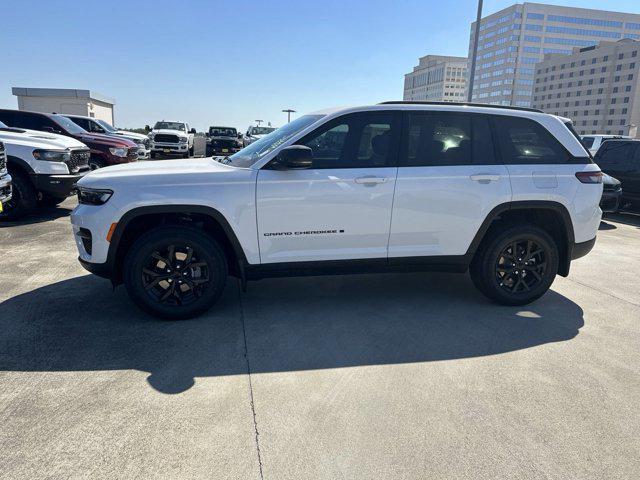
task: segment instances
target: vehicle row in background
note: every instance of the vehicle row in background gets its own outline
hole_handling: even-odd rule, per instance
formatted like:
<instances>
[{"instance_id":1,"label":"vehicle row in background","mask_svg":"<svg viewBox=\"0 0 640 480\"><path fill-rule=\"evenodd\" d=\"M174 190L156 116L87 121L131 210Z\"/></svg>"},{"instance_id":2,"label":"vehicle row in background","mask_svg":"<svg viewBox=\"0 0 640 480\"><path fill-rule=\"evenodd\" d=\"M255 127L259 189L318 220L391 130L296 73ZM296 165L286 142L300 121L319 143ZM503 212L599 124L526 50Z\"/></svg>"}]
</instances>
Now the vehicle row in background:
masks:
<instances>
[{"instance_id":1,"label":"vehicle row in background","mask_svg":"<svg viewBox=\"0 0 640 480\"><path fill-rule=\"evenodd\" d=\"M243 144L245 147L258 140L259 140L277 129L269 125L266 127L258 125L256 126L250 126L247 131L243 138Z\"/></svg>"},{"instance_id":2,"label":"vehicle row in background","mask_svg":"<svg viewBox=\"0 0 640 480\"><path fill-rule=\"evenodd\" d=\"M237 152L238 151L243 148L242 134L237 132L236 128L232 127L216 126L210 126L207 135L206 156L227 156Z\"/></svg>"},{"instance_id":3,"label":"vehicle row in background","mask_svg":"<svg viewBox=\"0 0 640 480\"><path fill-rule=\"evenodd\" d=\"M626 208L630 207L634 209L640 208L640 140L620 138L616 139L609 139L602 143L595 156L594 161L599 165L603 172L617 179L622 184L617 187L614 183L605 188L603 195L603 202L608 196L610 203L614 202L611 197L616 195L616 190L621 189L618 195L619 208ZM613 205L606 205L608 211Z\"/></svg>"},{"instance_id":4,"label":"vehicle row in background","mask_svg":"<svg viewBox=\"0 0 640 480\"><path fill-rule=\"evenodd\" d=\"M8 172L12 178L12 197L6 204L1 215L6 219L15 219L31 213L40 205L55 205L61 202L72 193L76 182L89 171L104 166L133 162L138 160L138 146L130 140L102 134L90 133L63 115L34 112L0 109L0 138L5 144Z\"/></svg>"}]
</instances>

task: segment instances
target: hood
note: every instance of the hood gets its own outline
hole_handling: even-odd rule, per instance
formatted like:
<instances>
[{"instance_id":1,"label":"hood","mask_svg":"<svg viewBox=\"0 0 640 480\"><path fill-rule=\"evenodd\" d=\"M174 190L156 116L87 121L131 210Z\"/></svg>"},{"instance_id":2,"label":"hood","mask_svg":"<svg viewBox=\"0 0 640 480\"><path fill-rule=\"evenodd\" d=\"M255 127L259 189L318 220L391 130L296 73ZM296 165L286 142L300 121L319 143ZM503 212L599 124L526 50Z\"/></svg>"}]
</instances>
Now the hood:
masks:
<instances>
[{"instance_id":1,"label":"hood","mask_svg":"<svg viewBox=\"0 0 640 480\"><path fill-rule=\"evenodd\" d=\"M46 132L14 128L0 128L0 140L4 141L6 145L15 144L27 145L38 148L65 149L88 148L84 144L74 138L68 136Z\"/></svg>"},{"instance_id":2,"label":"hood","mask_svg":"<svg viewBox=\"0 0 640 480\"><path fill-rule=\"evenodd\" d=\"M148 136L146 135L141 134L124 130L120 130L118 129L114 134L114 135L118 135L128 139L134 140L143 141L148 139Z\"/></svg>"},{"instance_id":3,"label":"hood","mask_svg":"<svg viewBox=\"0 0 640 480\"><path fill-rule=\"evenodd\" d=\"M264 137L269 134L251 134L250 136L251 138L255 138L259 139Z\"/></svg>"},{"instance_id":4,"label":"hood","mask_svg":"<svg viewBox=\"0 0 640 480\"><path fill-rule=\"evenodd\" d=\"M180 130L164 129L154 129L151 133L152 135L157 134L170 134L186 137L189 135L185 132Z\"/></svg>"},{"instance_id":5,"label":"hood","mask_svg":"<svg viewBox=\"0 0 640 480\"><path fill-rule=\"evenodd\" d=\"M125 147L129 148L134 147L138 147L136 143L123 137L122 138L110 135L102 134L87 133L78 135L79 140L85 143L99 143L110 146L117 147Z\"/></svg>"},{"instance_id":6,"label":"hood","mask_svg":"<svg viewBox=\"0 0 640 480\"><path fill-rule=\"evenodd\" d=\"M202 175L221 172L226 172L238 170L234 167L224 165L210 158L203 158L199 159L168 160L128 163L101 168L86 175L77 183L85 187L108 188L114 183L125 182L138 183L143 182L147 184L172 182L180 182L180 175L188 175L196 181L200 179Z\"/></svg>"}]
</instances>

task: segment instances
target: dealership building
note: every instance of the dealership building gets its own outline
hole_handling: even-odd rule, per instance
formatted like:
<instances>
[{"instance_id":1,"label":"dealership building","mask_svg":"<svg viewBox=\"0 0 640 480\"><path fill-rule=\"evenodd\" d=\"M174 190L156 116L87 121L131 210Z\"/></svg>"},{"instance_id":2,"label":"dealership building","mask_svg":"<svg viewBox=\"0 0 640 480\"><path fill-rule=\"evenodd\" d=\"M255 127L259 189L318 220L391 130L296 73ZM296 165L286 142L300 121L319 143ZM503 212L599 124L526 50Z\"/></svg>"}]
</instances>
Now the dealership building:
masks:
<instances>
[{"instance_id":1,"label":"dealership building","mask_svg":"<svg viewBox=\"0 0 640 480\"><path fill-rule=\"evenodd\" d=\"M403 101L417 101L460 102L465 100L467 69L467 57L428 55L419 59L419 64L409 73L405 75Z\"/></svg>"},{"instance_id":2,"label":"dealership building","mask_svg":"<svg viewBox=\"0 0 640 480\"><path fill-rule=\"evenodd\" d=\"M481 19L472 98L475 102L528 107L532 105L536 64L542 60L546 54L556 54L573 55L573 48L593 46L602 41L615 41L625 38L640 40L640 14L633 14L531 3L516 4ZM474 36L476 22L472 22L469 46L469 58L473 55Z\"/></svg>"},{"instance_id":3,"label":"dealership building","mask_svg":"<svg viewBox=\"0 0 640 480\"><path fill-rule=\"evenodd\" d=\"M103 120L114 126L114 110L115 100L91 90L73 89L36 88L12 87L12 93L17 97L19 110L33 111L47 113L55 113L86 116Z\"/></svg>"},{"instance_id":4,"label":"dealership building","mask_svg":"<svg viewBox=\"0 0 640 480\"><path fill-rule=\"evenodd\" d=\"M603 42L595 46L574 49L570 55L546 55L542 63L537 64L534 82L533 106L546 112L571 118L579 134L602 134L629 135L633 137L640 137L638 130L640 123L640 41L624 39L616 42Z\"/></svg>"}]
</instances>

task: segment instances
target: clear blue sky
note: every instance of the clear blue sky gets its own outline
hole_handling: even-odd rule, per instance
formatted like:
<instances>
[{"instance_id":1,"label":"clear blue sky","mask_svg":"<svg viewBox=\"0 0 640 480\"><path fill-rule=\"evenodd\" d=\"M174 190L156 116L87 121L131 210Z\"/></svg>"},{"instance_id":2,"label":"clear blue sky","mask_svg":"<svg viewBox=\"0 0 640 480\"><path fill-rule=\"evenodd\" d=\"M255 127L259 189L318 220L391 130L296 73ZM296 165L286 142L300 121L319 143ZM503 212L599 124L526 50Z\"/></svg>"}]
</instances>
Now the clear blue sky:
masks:
<instances>
[{"instance_id":1,"label":"clear blue sky","mask_svg":"<svg viewBox=\"0 0 640 480\"><path fill-rule=\"evenodd\" d=\"M0 107L17 108L17 100L11 94L11 86L91 89L116 99L116 125L124 127L140 127L160 119L188 121L199 130L216 123L244 128L255 119L264 119L280 126L287 118L280 110L290 107L302 113L331 106L369 103L402 97L403 77L424 54L466 55L470 24L475 18L476 0L342 0L184 1L2 0ZM640 0L557 0L554 4L640 13ZM516 2L511 1L487 0L483 11L487 15Z\"/></svg>"}]
</instances>

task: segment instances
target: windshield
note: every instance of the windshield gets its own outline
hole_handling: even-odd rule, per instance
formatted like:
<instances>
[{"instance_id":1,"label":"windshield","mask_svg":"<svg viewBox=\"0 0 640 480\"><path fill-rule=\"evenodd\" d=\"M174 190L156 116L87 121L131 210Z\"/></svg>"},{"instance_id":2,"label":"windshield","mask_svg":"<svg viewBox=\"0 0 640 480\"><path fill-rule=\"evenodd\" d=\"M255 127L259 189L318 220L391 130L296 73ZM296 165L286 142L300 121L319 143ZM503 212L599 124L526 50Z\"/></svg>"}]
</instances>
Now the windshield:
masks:
<instances>
[{"instance_id":1,"label":"windshield","mask_svg":"<svg viewBox=\"0 0 640 480\"><path fill-rule=\"evenodd\" d=\"M176 122L157 122L154 127L154 130L163 129L186 131L186 128L184 123Z\"/></svg>"},{"instance_id":2,"label":"windshield","mask_svg":"<svg viewBox=\"0 0 640 480\"><path fill-rule=\"evenodd\" d=\"M265 135L270 133L276 130L276 128L270 127L264 127L254 126L256 127L251 127L251 135Z\"/></svg>"},{"instance_id":3,"label":"windshield","mask_svg":"<svg viewBox=\"0 0 640 480\"><path fill-rule=\"evenodd\" d=\"M269 153L284 143L299 132L320 119L324 115L305 115L291 122L260 139L252 143L245 148L223 160L223 163L238 167L249 167Z\"/></svg>"},{"instance_id":4,"label":"windshield","mask_svg":"<svg viewBox=\"0 0 640 480\"><path fill-rule=\"evenodd\" d=\"M112 133L117 132L117 129L112 126L106 122L102 120L98 119L99 120L94 120L106 131Z\"/></svg>"},{"instance_id":5,"label":"windshield","mask_svg":"<svg viewBox=\"0 0 640 480\"><path fill-rule=\"evenodd\" d=\"M67 133L74 134L84 134L88 133L86 130L79 126L71 120L63 116L55 114L51 114L50 118L64 129Z\"/></svg>"},{"instance_id":6,"label":"windshield","mask_svg":"<svg viewBox=\"0 0 640 480\"><path fill-rule=\"evenodd\" d=\"M235 128L225 127L210 127L209 130L209 136L232 137L237 137L237 131Z\"/></svg>"}]
</instances>

